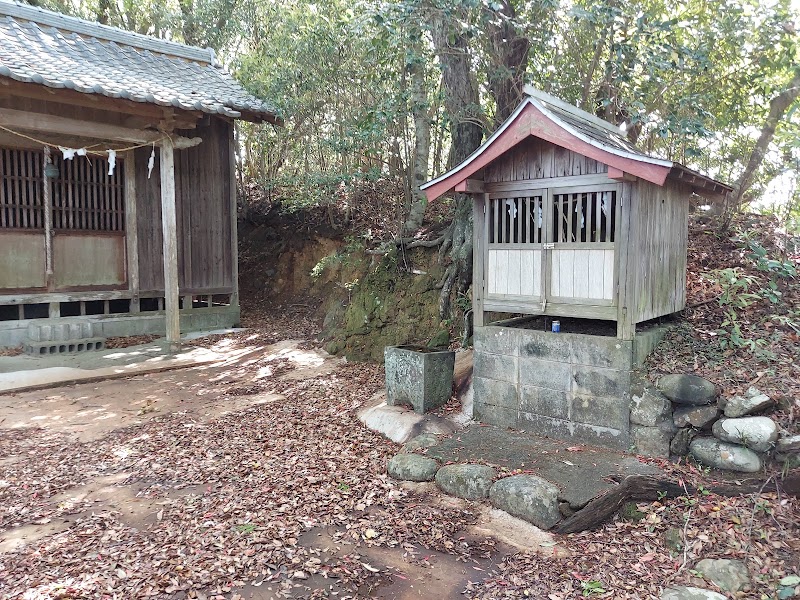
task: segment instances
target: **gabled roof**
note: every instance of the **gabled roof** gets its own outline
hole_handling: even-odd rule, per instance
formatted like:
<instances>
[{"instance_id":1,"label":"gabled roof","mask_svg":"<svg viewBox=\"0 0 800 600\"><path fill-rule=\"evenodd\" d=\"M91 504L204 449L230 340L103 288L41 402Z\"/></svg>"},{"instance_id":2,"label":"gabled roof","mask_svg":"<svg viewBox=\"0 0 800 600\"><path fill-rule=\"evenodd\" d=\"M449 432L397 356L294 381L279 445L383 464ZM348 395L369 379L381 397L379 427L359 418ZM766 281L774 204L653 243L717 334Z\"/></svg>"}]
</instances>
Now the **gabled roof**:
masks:
<instances>
[{"instance_id":1,"label":"gabled roof","mask_svg":"<svg viewBox=\"0 0 800 600\"><path fill-rule=\"evenodd\" d=\"M274 107L249 94L216 60L213 50L199 48L138 34L6 0L0 0L0 77L55 88L65 88L88 94L97 94L109 97L249 120L276 122L280 120Z\"/></svg>"},{"instance_id":2,"label":"gabled roof","mask_svg":"<svg viewBox=\"0 0 800 600\"><path fill-rule=\"evenodd\" d=\"M526 97L513 113L490 138L460 164L444 174L422 185L428 199L432 200L451 190L516 145L531 136L542 139L605 163L620 175L629 174L662 186L668 178L684 181L694 187L697 192L706 195L719 195L733 191L730 186L691 170L679 163L650 156L642 152L630 143L619 128L587 112L531 87L525 86Z\"/></svg>"}]
</instances>

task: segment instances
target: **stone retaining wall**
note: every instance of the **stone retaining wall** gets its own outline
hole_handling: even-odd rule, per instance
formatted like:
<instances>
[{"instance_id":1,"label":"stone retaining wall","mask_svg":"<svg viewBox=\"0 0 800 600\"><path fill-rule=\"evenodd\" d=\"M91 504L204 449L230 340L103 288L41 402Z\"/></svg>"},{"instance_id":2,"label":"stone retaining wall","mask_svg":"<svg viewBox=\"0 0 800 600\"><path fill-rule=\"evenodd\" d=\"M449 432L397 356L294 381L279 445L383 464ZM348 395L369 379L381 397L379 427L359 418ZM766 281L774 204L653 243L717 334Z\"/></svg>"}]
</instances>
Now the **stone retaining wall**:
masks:
<instances>
[{"instance_id":1,"label":"stone retaining wall","mask_svg":"<svg viewBox=\"0 0 800 600\"><path fill-rule=\"evenodd\" d=\"M630 395L633 343L610 337L565 333L556 333L498 326L476 327L474 342L474 417L482 422L521 430L546 436L626 450L630 445Z\"/></svg>"}]
</instances>

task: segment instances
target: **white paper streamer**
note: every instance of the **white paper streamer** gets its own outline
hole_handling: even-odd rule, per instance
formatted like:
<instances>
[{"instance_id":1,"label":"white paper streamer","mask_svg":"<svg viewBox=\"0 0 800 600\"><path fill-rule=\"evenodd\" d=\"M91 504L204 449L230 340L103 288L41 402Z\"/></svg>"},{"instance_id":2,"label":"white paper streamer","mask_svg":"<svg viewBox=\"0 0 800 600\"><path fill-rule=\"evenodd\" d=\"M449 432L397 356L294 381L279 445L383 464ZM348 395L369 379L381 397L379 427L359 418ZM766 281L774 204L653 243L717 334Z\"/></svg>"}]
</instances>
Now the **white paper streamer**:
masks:
<instances>
[{"instance_id":1,"label":"white paper streamer","mask_svg":"<svg viewBox=\"0 0 800 600\"><path fill-rule=\"evenodd\" d=\"M148 179L150 179L151 174L154 167L155 155L155 147L153 144L153 148L150 155L148 163Z\"/></svg>"},{"instance_id":2,"label":"white paper streamer","mask_svg":"<svg viewBox=\"0 0 800 600\"><path fill-rule=\"evenodd\" d=\"M116 151L111 149L106 152L108 152L108 166L109 164L108 173L109 176L113 176L116 164Z\"/></svg>"}]
</instances>

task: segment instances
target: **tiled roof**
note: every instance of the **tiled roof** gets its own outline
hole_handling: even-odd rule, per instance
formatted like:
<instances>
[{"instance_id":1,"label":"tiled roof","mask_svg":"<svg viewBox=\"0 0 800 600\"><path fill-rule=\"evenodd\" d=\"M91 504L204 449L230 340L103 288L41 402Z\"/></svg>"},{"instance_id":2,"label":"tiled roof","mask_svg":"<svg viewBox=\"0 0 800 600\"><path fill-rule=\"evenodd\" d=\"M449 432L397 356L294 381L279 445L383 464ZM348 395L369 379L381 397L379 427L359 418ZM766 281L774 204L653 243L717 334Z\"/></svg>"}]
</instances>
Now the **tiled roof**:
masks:
<instances>
[{"instance_id":1,"label":"tiled roof","mask_svg":"<svg viewBox=\"0 0 800 600\"><path fill-rule=\"evenodd\" d=\"M250 94L217 63L213 51L158 39L4 0L0 0L0 76L26 83L34 83L53 88L69 88L80 92L232 117L275 122L278 118L276 109Z\"/></svg>"}]
</instances>

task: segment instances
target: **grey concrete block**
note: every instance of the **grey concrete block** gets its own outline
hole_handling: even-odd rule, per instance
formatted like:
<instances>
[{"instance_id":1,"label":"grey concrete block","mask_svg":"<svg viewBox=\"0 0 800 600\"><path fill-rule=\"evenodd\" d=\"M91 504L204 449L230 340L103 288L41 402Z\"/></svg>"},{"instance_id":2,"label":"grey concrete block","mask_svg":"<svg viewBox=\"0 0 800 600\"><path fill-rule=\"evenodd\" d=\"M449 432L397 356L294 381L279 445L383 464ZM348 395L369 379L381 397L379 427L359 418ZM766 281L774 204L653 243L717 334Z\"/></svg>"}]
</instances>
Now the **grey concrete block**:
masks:
<instances>
[{"instance_id":1,"label":"grey concrete block","mask_svg":"<svg viewBox=\"0 0 800 600\"><path fill-rule=\"evenodd\" d=\"M582 443L607 447L620 450L627 450L630 445L630 437L627 431L596 425L577 423L524 412L519 412L518 429L552 438L564 440L575 443Z\"/></svg>"},{"instance_id":2,"label":"grey concrete block","mask_svg":"<svg viewBox=\"0 0 800 600\"><path fill-rule=\"evenodd\" d=\"M577 394L621 397L629 395L630 385L630 372L618 370L580 365L573 365L573 391Z\"/></svg>"},{"instance_id":3,"label":"grey concrete block","mask_svg":"<svg viewBox=\"0 0 800 600\"><path fill-rule=\"evenodd\" d=\"M624 451L628 450L630 446L630 435L628 431L624 430L596 425L579 423L574 423L572 435L570 439L590 445L597 445Z\"/></svg>"},{"instance_id":4,"label":"grey concrete block","mask_svg":"<svg viewBox=\"0 0 800 600\"><path fill-rule=\"evenodd\" d=\"M514 409L480 403L476 401L473 407L473 416L477 421L503 428L518 428L518 410Z\"/></svg>"},{"instance_id":5,"label":"grey concrete block","mask_svg":"<svg viewBox=\"0 0 800 600\"><path fill-rule=\"evenodd\" d=\"M105 349L105 339L101 338L81 338L83 339L48 341L37 342L33 341L28 341L24 344L23 349L25 353L34 356L44 356L62 354L68 354Z\"/></svg>"},{"instance_id":6,"label":"grey concrete block","mask_svg":"<svg viewBox=\"0 0 800 600\"><path fill-rule=\"evenodd\" d=\"M475 377L482 377L512 383L516 383L517 379L517 357L513 356L493 354L482 351L476 351L474 354L474 369L473 373Z\"/></svg>"},{"instance_id":7,"label":"grey concrete block","mask_svg":"<svg viewBox=\"0 0 800 600\"><path fill-rule=\"evenodd\" d=\"M569 419L570 400L571 396L567 392L531 386L520 386L520 411L562 419Z\"/></svg>"},{"instance_id":8,"label":"grey concrete block","mask_svg":"<svg viewBox=\"0 0 800 600\"><path fill-rule=\"evenodd\" d=\"M495 354L508 355L518 355L518 340L519 330L511 328L493 326L475 327L473 342L476 352L487 352Z\"/></svg>"},{"instance_id":9,"label":"grey concrete block","mask_svg":"<svg viewBox=\"0 0 800 600\"><path fill-rule=\"evenodd\" d=\"M473 380L473 386L475 403L485 404L517 410L519 404L516 385L506 382L476 376Z\"/></svg>"},{"instance_id":10,"label":"grey concrete block","mask_svg":"<svg viewBox=\"0 0 800 600\"><path fill-rule=\"evenodd\" d=\"M642 366L649 355L665 337L671 327L667 326L661 326L652 328L642 332L637 332L633 344L633 366L638 367Z\"/></svg>"},{"instance_id":11,"label":"grey concrete block","mask_svg":"<svg viewBox=\"0 0 800 600\"><path fill-rule=\"evenodd\" d=\"M571 343L571 362L576 364L624 370L630 370L632 362L632 341L623 341L613 337L577 335L573 333Z\"/></svg>"},{"instance_id":12,"label":"grey concrete block","mask_svg":"<svg viewBox=\"0 0 800 600\"><path fill-rule=\"evenodd\" d=\"M548 332L535 331L529 330L521 330L519 337L519 356L526 357L549 361L570 362L571 351L570 340L573 336Z\"/></svg>"},{"instance_id":13,"label":"grey concrete block","mask_svg":"<svg viewBox=\"0 0 800 600\"><path fill-rule=\"evenodd\" d=\"M598 396L581 394L573 394L571 416L574 422L628 431L630 421L629 400L619 397Z\"/></svg>"},{"instance_id":14,"label":"grey concrete block","mask_svg":"<svg viewBox=\"0 0 800 600\"><path fill-rule=\"evenodd\" d=\"M533 413L520 411L517 426L520 430L538 435L556 439L569 440L571 438L574 427L568 420L555 418Z\"/></svg>"},{"instance_id":15,"label":"grey concrete block","mask_svg":"<svg viewBox=\"0 0 800 600\"><path fill-rule=\"evenodd\" d=\"M533 386L547 388L554 390L570 391L572 382L572 371L568 363L549 361L532 358L519 357L519 382L521 386Z\"/></svg>"}]
</instances>

